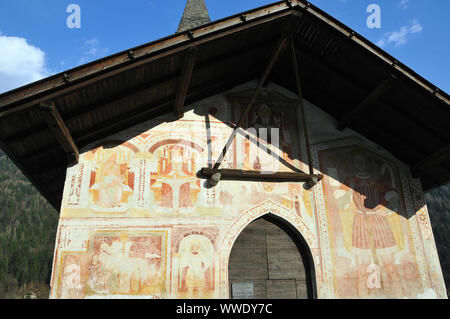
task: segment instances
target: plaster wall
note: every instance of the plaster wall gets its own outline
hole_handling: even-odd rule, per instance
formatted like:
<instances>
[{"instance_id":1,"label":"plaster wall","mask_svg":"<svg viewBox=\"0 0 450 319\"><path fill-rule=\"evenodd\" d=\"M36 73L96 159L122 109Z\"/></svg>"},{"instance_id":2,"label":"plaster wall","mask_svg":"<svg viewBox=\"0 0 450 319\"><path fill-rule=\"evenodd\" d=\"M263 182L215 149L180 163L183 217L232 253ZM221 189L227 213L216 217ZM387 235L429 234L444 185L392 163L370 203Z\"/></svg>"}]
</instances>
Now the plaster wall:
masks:
<instances>
[{"instance_id":1,"label":"plaster wall","mask_svg":"<svg viewBox=\"0 0 450 319\"><path fill-rule=\"evenodd\" d=\"M271 213L297 231L307 245L311 259L314 293L317 298L446 298L446 291L420 182L412 178L408 168L379 146L350 130L338 131L334 119L307 101L305 103L315 173L325 174L325 179L313 188L307 191L301 183L277 183L222 181L215 188L207 188L205 180L197 178L197 172L215 161L232 131L229 122L236 123L256 84L251 82L189 106L184 117L178 121L172 113L146 122L86 147L82 152L78 166L68 167L58 230L51 283L51 298L229 298L228 262L233 243L244 228L257 218ZM221 167L226 168L285 171L308 170L297 95L270 83L247 118L246 126L255 128L237 136ZM270 134L270 140L258 129L270 126L279 130L279 142Z\"/></svg>"}]
</instances>

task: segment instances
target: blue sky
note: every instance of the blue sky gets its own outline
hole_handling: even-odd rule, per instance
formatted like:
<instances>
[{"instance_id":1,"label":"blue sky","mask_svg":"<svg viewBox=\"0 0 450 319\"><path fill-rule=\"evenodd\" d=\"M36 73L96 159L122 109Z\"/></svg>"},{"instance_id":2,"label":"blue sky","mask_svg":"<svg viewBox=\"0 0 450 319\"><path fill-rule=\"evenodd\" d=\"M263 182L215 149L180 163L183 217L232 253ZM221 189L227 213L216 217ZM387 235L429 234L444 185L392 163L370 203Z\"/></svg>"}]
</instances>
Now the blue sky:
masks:
<instances>
[{"instance_id":1,"label":"blue sky","mask_svg":"<svg viewBox=\"0 0 450 319\"><path fill-rule=\"evenodd\" d=\"M0 93L42 78L135 46L175 33L187 0L69 0L0 0ZM309 1L381 47L396 58L448 93L450 92L450 1L446 0L311 0ZM212 20L218 19L274 2L273 0L205 0ZM72 3L81 6L81 29L69 29L65 23L69 14L65 9ZM378 4L381 9L381 28L369 29L366 24L367 17L371 14L366 12L368 5L373 3Z\"/></svg>"}]
</instances>

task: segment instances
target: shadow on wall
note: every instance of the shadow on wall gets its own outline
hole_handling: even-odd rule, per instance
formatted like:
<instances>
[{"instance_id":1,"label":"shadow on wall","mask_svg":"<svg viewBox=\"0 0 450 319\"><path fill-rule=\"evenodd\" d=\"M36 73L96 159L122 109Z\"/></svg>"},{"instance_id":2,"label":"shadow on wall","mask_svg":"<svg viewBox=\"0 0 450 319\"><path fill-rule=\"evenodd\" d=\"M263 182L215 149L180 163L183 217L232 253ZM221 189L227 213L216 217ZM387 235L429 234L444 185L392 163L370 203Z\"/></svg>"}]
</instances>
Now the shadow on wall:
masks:
<instances>
[{"instance_id":1,"label":"shadow on wall","mask_svg":"<svg viewBox=\"0 0 450 319\"><path fill-rule=\"evenodd\" d=\"M394 160L375 153L359 145L349 143L341 145L331 143L327 146L316 151L318 170L326 177L313 191L317 200L323 199L326 209L315 213L326 215L332 255L331 259L335 286L335 295L339 298L371 298L382 297L403 298L434 297L440 278L439 270L430 266L436 262L422 259L424 254L434 243L429 231L422 239L416 225L408 219L417 217L420 227L429 227L428 215L423 207L413 208L424 199L410 198L409 179ZM307 165L301 151L304 142L302 137L301 119L297 119L298 100L286 97L274 91L264 90L246 117L243 129L256 128L257 135L250 138L244 134L239 134L240 143L234 142L221 167L250 170L264 170L262 157L275 158L280 162L279 169L285 171L306 171ZM216 136L218 124L232 129L249 102L253 89L226 93L224 106L198 103L193 109L194 115L205 121L205 134L196 138L207 142L202 145L192 141L192 136L181 139L172 139L166 143L191 148L201 153L208 152L208 162L203 166L211 166L220 153L229 134L220 139ZM128 146L126 141L110 140L93 145L91 150L101 146L108 148L118 145ZM133 131L136 136L158 126L157 122L152 121L147 125L139 125ZM277 129L279 136L260 134L260 129ZM257 156L251 156L250 148L255 146L263 151ZM171 203L175 193L163 188L168 186L161 185L161 194L172 194ZM177 121L171 114L163 117L166 122ZM186 168L181 162L177 169L171 165L171 170L182 171ZM313 296L314 287L309 287L309 295ZM184 189L185 193L194 194L188 189ZM184 204L180 201L176 201L181 208ZM314 271L309 275L312 283ZM422 278L429 278L429 284ZM236 154L244 154L239 159ZM187 175L195 173L187 170ZM421 196L418 191L413 196ZM426 254L426 259L433 255Z\"/></svg>"}]
</instances>

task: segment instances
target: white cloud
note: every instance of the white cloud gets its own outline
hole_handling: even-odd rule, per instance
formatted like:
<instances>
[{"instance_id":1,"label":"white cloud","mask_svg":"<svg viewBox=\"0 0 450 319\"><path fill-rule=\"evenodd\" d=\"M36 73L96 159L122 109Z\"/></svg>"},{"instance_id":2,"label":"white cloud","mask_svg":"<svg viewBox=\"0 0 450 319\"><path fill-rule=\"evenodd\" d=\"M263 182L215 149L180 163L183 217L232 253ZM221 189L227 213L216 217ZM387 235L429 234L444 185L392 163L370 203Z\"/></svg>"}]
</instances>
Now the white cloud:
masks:
<instances>
[{"instance_id":1,"label":"white cloud","mask_svg":"<svg viewBox=\"0 0 450 319\"><path fill-rule=\"evenodd\" d=\"M109 50L106 48L102 48L100 44L100 42L97 38L93 38L87 40L83 43L82 48L84 50L83 55L78 63L82 64L87 63L96 59L103 57L107 54Z\"/></svg>"},{"instance_id":2,"label":"white cloud","mask_svg":"<svg viewBox=\"0 0 450 319\"><path fill-rule=\"evenodd\" d=\"M419 24L417 20L413 20L412 24L411 22L410 32L413 33L418 33L422 31L423 29L422 25Z\"/></svg>"},{"instance_id":3,"label":"white cloud","mask_svg":"<svg viewBox=\"0 0 450 319\"><path fill-rule=\"evenodd\" d=\"M406 10L407 9L409 4L409 0L401 0L398 5L399 5L400 8L404 10Z\"/></svg>"},{"instance_id":4,"label":"white cloud","mask_svg":"<svg viewBox=\"0 0 450 319\"><path fill-rule=\"evenodd\" d=\"M406 44L412 34L420 33L423 29L422 25L418 21L416 18L407 25L402 27L397 31L385 33L381 38L376 44L381 47L388 45L392 43L397 47Z\"/></svg>"},{"instance_id":5,"label":"white cloud","mask_svg":"<svg viewBox=\"0 0 450 319\"><path fill-rule=\"evenodd\" d=\"M41 79L51 74L47 69L45 63L45 53L40 49L29 44L25 38L9 36L3 35L0 31L0 93L16 88Z\"/></svg>"}]
</instances>

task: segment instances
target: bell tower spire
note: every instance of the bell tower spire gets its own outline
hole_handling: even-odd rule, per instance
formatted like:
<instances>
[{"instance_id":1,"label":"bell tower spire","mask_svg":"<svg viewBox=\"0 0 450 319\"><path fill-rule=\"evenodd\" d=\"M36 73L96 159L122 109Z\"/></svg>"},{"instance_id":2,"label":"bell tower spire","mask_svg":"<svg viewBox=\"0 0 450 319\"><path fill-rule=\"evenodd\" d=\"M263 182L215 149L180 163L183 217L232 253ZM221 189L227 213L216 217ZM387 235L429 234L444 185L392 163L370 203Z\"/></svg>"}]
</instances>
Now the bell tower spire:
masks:
<instances>
[{"instance_id":1,"label":"bell tower spire","mask_svg":"<svg viewBox=\"0 0 450 319\"><path fill-rule=\"evenodd\" d=\"M177 32L182 32L190 29L210 22L210 17L204 0L188 0L181 20L178 28Z\"/></svg>"}]
</instances>

